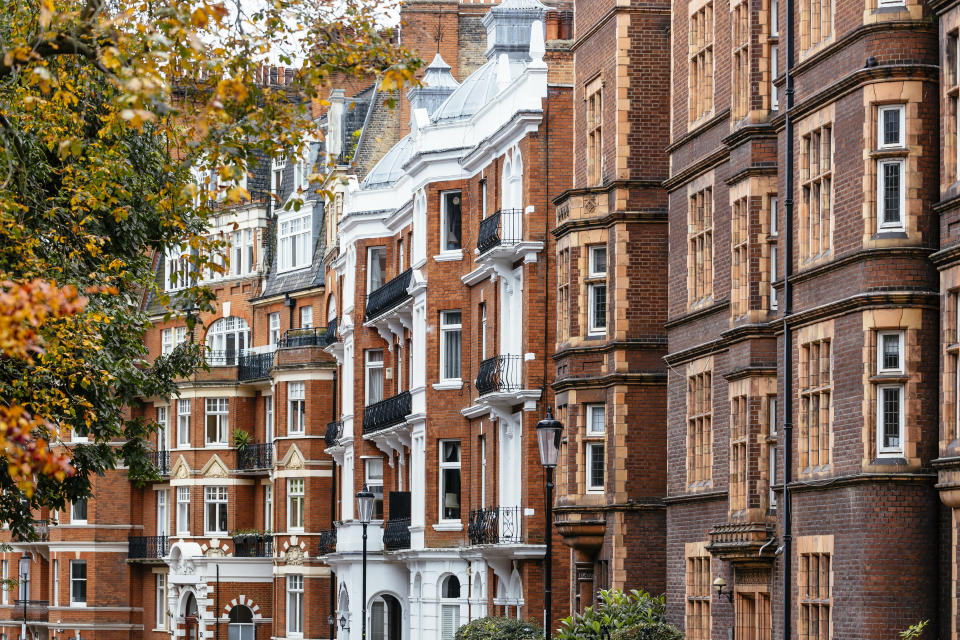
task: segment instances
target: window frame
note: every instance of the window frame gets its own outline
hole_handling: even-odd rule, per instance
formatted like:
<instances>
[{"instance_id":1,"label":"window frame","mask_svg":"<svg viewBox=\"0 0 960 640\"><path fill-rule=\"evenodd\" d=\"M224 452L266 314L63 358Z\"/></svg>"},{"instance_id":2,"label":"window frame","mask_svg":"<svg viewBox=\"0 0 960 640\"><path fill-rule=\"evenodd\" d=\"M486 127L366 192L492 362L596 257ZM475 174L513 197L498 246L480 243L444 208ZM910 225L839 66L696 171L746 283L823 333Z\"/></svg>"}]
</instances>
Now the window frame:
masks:
<instances>
[{"instance_id":1,"label":"window frame","mask_svg":"<svg viewBox=\"0 0 960 640\"><path fill-rule=\"evenodd\" d=\"M381 245L376 246L370 246L366 248L366 289L367 295L380 288L388 282L386 262L386 247ZM380 269L381 282L375 286L373 280L373 269L370 267L375 264L374 259L375 254L382 254L382 261L377 262L383 266Z\"/></svg>"},{"instance_id":2,"label":"window frame","mask_svg":"<svg viewBox=\"0 0 960 640\"><path fill-rule=\"evenodd\" d=\"M438 239L439 245L439 255L461 254L463 249L463 198L461 190L449 190L440 192L440 230ZM460 210L460 217L458 247L451 248L447 247L446 237L448 232L447 225L448 227L448 198L459 197L460 202L455 204L459 204Z\"/></svg>"},{"instance_id":3,"label":"window frame","mask_svg":"<svg viewBox=\"0 0 960 640\"><path fill-rule=\"evenodd\" d=\"M606 404L602 403L594 403L585 405L586 429L587 436L602 436L606 434ZM598 413L602 418L602 427L598 430L594 428L593 414Z\"/></svg>"},{"instance_id":4,"label":"window frame","mask_svg":"<svg viewBox=\"0 0 960 640\"><path fill-rule=\"evenodd\" d=\"M303 606L305 598L305 584L303 574L287 574L286 579L286 629L287 635L295 637L302 637L303 633L303 624L304 620L303 611ZM290 615L292 609L295 609L295 616Z\"/></svg>"},{"instance_id":5,"label":"window frame","mask_svg":"<svg viewBox=\"0 0 960 640\"><path fill-rule=\"evenodd\" d=\"M877 185L877 225L878 231L896 231L905 229L906 181L905 158L883 158L878 160L876 165L877 169L876 177ZM888 215L886 207L885 188L885 170L887 166L899 166L898 191L898 203L897 220L893 221L888 220Z\"/></svg>"},{"instance_id":6,"label":"window frame","mask_svg":"<svg viewBox=\"0 0 960 640\"><path fill-rule=\"evenodd\" d=\"M156 421L158 425L157 436L157 449L161 451L169 449L169 405L160 405L156 407ZM78 441L74 432L73 441ZM87 440L87 436L82 436L84 442Z\"/></svg>"},{"instance_id":7,"label":"window frame","mask_svg":"<svg viewBox=\"0 0 960 640\"><path fill-rule=\"evenodd\" d=\"M305 530L305 501L306 485L305 478L292 478L287 478L287 531L301 532Z\"/></svg>"},{"instance_id":8,"label":"window frame","mask_svg":"<svg viewBox=\"0 0 960 640\"><path fill-rule=\"evenodd\" d=\"M211 486L204 486L204 535L226 535L229 531L229 490L228 486L216 485ZM210 510L212 506L216 516L215 521L218 526L221 520L221 507L223 510L223 517L226 522L223 530L208 528L210 516Z\"/></svg>"},{"instance_id":9,"label":"window frame","mask_svg":"<svg viewBox=\"0 0 960 640\"><path fill-rule=\"evenodd\" d=\"M178 536L190 536L190 512L191 492L189 486L178 486L176 496L176 513L174 527ZM182 530L181 525L186 525Z\"/></svg>"},{"instance_id":10,"label":"window frame","mask_svg":"<svg viewBox=\"0 0 960 640\"><path fill-rule=\"evenodd\" d=\"M892 374L905 374L905 332L901 330L890 330L888 331L878 331L877 336L877 372L879 375ZM895 336L898 341L897 350L898 364L896 367L890 368L884 366L884 337Z\"/></svg>"},{"instance_id":11,"label":"window frame","mask_svg":"<svg viewBox=\"0 0 960 640\"><path fill-rule=\"evenodd\" d=\"M264 518L265 528L269 530L273 530L272 522L273 520L273 485L264 485Z\"/></svg>"},{"instance_id":12,"label":"window frame","mask_svg":"<svg viewBox=\"0 0 960 640\"><path fill-rule=\"evenodd\" d=\"M438 443L438 469L439 473L438 510L438 523L461 523L463 516L463 482L462 461L463 455L462 444L459 439L440 439ZM456 470L459 474L459 481L457 489L459 517L446 517L445 497L448 492L447 485L446 470ZM449 443L456 443L458 453L456 462L450 462L444 461L445 445Z\"/></svg>"},{"instance_id":13,"label":"window frame","mask_svg":"<svg viewBox=\"0 0 960 640\"><path fill-rule=\"evenodd\" d=\"M177 448L189 448L191 444L190 434L192 406L191 398L179 398L177 401ZM182 436L186 437L185 441Z\"/></svg>"},{"instance_id":14,"label":"window frame","mask_svg":"<svg viewBox=\"0 0 960 640\"><path fill-rule=\"evenodd\" d=\"M313 306L311 305L301 306L299 310L299 321L301 329L309 329L313 328Z\"/></svg>"},{"instance_id":15,"label":"window frame","mask_svg":"<svg viewBox=\"0 0 960 640\"><path fill-rule=\"evenodd\" d=\"M902 457L904 453L905 423L905 390L903 384L877 384L876 433L877 440L876 445L878 457ZM884 444L886 425L884 420L885 414L884 410L885 392L893 390L898 394L898 442L896 446L889 447Z\"/></svg>"},{"instance_id":16,"label":"window frame","mask_svg":"<svg viewBox=\"0 0 960 640\"><path fill-rule=\"evenodd\" d=\"M229 416L230 412L229 403L229 398L205 398L204 406L205 410L204 421L204 440L205 446L213 445L219 447L224 447L229 445L230 423ZM210 439L210 419L213 418L218 437L215 441ZM213 411L210 407L214 407Z\"/></svg>"},{"instance_id":17,"label":"window frame","mask_svg":"<svg viewBox=\"0 0 960 640\"><path fill-rule=\"evenodd\" d=\"M167 574L163 573L156 573L155 584L155 630L167 630L166 613L166 599L167 589L166 582Z\"/></svg>"},{"instance_id":18,"label":"window frame","mask_svg":"<svg viewBox=\"0 0 960 640\"><path fill-rule=\"evenodd\" d=\"M600 244L587 246L588 259L587 280L587 286L588 336L605 336L607 332L609 309L607 294L608 253L606 244ZM602 290L604 299L603 308L602 325L598 322L602 319L598 316L596 307L598 293ZM598 270L596 256L602 251L604 258L604 267L602 271Z\"/></svg>"},{"instance_id":19,"label":"window frame","mask_svg":"<svg viewBox=\"0 0 960 640\"><path fill-rule=\"evenodd\" d=\"M272 312L268 314L268 343L272 346L278 346L281 339L280 314L279 312Z\"/></svg>"},{"instance_id":20,"label":"window frame","mask_svg":"<svg viewBox=\"0 0 960 640\"><path fill-rule=\"evenodd\" d=\"M365 406L369 406L385 399L384 392L385 392L384 359L384 353L382 349L366 349L364 352L364 388ZM371 373L375 370L380 370L380 398L372 402L370 393L371 387ZM370 356L375 353L379 354L381 360L377 361L371 361Z\"/></svg>"},{"instance_id":21,"label":"window frame","mask_svg":"<svg viewBox=\"0 0 960 640\"><path fill-rule=\"evenodd\" d=\"M89 503L88 498L83 498L70 502L70 524L84 525L88 524L89 508ZM75 517L77 510L77 505L81 503L83 504L83 517Z\"/></svg>"},{"instance_id":22,"label":"window frame","mask_svg":"<svg viewBox=\"0 0 960 640\"><path fill-rule=\"evenodd\" d=\"M274 406L273 401L274 397L271 395L266 395L264 398L264 411L265 433L265 439L268 443L273 442L275 435L274 426Z\"/></svg>"},{"instance_id":23,"label":"window frame","mask_svg":"<svg viewBox=\"0 0 960 640\"><path fill-rule=\"evenodd\" d=\"M286 273L310 267L312 260L311 244L313 231L312 224L312 211L303 209L298 212L286 212L277 217L277 273ZM297 248L301 250L298 254Z\"/></svg>"},{"instance_id":24,"label":"window frame","mask_svg":"<svg viewBox=\"0 0 960 640\"><path fill-rule=\"evenodd\" d=\"M70 607L87 607L87 591L88 581L87 560L74 559L70 561L69 571L70 569L70 590L69 597ZM75 585L81 585L83 600L76 600L74 596ZM74 571L75 567L83 567L83 577L76 577Z\"/></svg>"},{"instance_id":25,"label":"window frame","mask_svg":"<svg viewBox=\"0 0 960 640\"><path fill-rule=\"evenodd\" d=\"M461 310L446 310L440 312L439 324L440 328L439 369L439 382L458 382L462 380L463 359L462 354L462 343L463 319ZM457 364L456 371L449 371L446 357L448 341L456 339ZM451 322L448 317L454 314L459 317L459 322Z\"/></svg>"},{"instance_id":26,"label":"window frame","mask_svg":"<svg viewBox=\"0 0 960 640\"><path fill-rule=\"evenodd\" d=\"M306 382L300 382L287 382L287 389L288 410L287 415L287 435L304 435L306 422L305 413Z\"/></svg>"},{"instance_id":27,"label":"window frame","mask_svg":"<svg viewBox=\"0 0 960 640\"><path fill-rule=\"evenodd\" d=\"M383 520L384 510L384 482L383 457L363 457L364 485L367 491L371 492L375 495L374 503L373 520ZM377 463L380 467L380 477L378 478L371 474L371 463Z\"/></svg>"},{"instance_id":28,"label":"window frame","mask_svg":"<svg viewBox=\"0 0 960 640\"><path fill-rule=\"evenodd\" d=\"M606 464L606 449L604 441L587 441L585 444L585 463L586 461L585 489L588 494L601 493L605 492ZM595 450L601 451L601 458L603 461L603 484L598 485L593 482L596 461L594 455Z\"/></svg>"},{"instance_id":29,"label":"window frame","mask_svg":"<svg viewBox=\"0 0 960 640\"><path fill-rule=\"evenodd\" d=\"M905 148L905 138L906 134L905 127L905 104L895 104L891 105L879 105L877 108L877 149L901 149ZM883 114L890 111L896 111L899 113L898 122L898 141L891 143L885 143L886 131L886 122Z\"/></svg>"}]
</instances>

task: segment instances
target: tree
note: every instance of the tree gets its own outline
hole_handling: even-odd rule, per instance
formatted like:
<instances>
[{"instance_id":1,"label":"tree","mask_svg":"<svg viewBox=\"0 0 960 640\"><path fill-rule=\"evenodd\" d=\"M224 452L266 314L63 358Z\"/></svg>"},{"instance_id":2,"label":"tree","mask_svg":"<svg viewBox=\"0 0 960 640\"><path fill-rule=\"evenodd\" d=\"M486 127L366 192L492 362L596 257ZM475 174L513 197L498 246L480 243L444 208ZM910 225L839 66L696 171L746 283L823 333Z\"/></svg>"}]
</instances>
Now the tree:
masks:
<instances>
[{"instance_id":1,"label":"tree","mask_svg":"<svg viewBox=\"0 0 960 640\"><path fill-rule=\"evenodd\" d=\"M0 0L0 315L0 450L8 465L0 465L0 517L21 537L31 534L31 509L64 507L67 502L90 494L90 478L122 463L141 481L155 474L143 442L156 425L130 411L144 397L174 395L177 381L202 365L198 346L184 345L150 363L142 338L150 324L139 302L152 295L192 328L196 310L210 310L212 293L196 283L202 270L223 271L223 240L207 237L207 224L217 207L250 198L244 178L256 159L303 150L308 142L323 138L312 112L338 77L367 77L389 91L411 82L419 61L395 43L391 30L377 26L387 8L377 0L125 0ZM170 251L183 258L182 288L171 298L156 284L155 263ZM268 60L297 69L288 83L271 83L263 67ZM86 433L90 443L62 449L70 431Z\"/></svg>"}]
</instances>

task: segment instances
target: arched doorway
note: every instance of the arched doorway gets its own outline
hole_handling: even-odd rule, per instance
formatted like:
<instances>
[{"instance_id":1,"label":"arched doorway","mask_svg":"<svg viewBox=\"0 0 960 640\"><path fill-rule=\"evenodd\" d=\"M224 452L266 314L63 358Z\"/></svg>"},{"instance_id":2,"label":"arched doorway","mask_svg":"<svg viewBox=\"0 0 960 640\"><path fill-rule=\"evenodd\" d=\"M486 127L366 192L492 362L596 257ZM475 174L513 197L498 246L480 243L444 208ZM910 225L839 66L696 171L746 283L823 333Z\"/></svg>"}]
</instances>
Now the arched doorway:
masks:
<instances>
[{"instance_id":1,"label":"arched doorway","mask_svg":"<svg viewBox=\"0 0 960 640\"><path fill-rule=\"evenodd\" d=\"M370 640L402 640L402 608L398 599L390 594L383 594L373 599L370 608L370 631L369 636Z\"/></svg>"},{"instance_id":2,"label":"arched doorway","mask_svg":"<svg viewBox=\"0 0 960 640\"><path fill-rule=\"evenodd\" d=\"M196 599L193 593L188 593L184 601L182 613L185 623L185 636L186 640L198 640L198 632L199 624Z\"/></svg>"}]
</instances>

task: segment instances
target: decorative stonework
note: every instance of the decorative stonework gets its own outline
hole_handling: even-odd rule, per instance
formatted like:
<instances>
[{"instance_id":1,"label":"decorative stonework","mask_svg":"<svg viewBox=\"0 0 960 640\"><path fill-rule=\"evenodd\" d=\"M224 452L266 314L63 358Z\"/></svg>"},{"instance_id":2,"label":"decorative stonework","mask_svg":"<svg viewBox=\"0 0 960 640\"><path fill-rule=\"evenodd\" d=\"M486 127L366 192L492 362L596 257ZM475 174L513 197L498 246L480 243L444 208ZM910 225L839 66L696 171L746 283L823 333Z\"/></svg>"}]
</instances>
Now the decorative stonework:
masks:
<instances>
[{"instance_id":1,"label":"decorative stonework","mask_svg":"<svg viewBox=\"0 0 960 640\"><path fill-rule=\"evenodd\" d=\"M201 470L201 475L207 478L225 478L229 477L229 470L225 464L217 454L214 454Z\"/></svg>"}]
</instances>

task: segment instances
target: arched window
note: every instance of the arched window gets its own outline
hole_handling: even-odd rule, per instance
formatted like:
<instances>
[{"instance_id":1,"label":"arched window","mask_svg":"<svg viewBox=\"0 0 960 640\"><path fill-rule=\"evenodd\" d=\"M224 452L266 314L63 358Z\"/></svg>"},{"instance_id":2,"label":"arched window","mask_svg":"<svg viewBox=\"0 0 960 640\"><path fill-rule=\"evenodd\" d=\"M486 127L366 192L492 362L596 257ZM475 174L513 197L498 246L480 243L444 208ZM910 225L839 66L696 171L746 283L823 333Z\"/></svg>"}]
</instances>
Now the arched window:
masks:
<instances>
[{"instance_id":1,"label":"arched window","mask_svg":"<svg viewBox=\"0 0 960 640\"><path fill-rule=\"evenodd\" d=\"M501 180L501 210L506 210L510 209L514 206L512 201L513 191L511 187L512 169L512 164L508 153L505 159L502 171Z\"/></svg>"},{"instance_id":2,"label":"arched window","mask_svg":"<svg viewBox=\"0 0 960 640\"><path fill-rule=\"evenodd\" d=\"M247 322L242 318L231 316L216 320L208 331L206 340L207 354L207 363L213 366L233 366L237 364L238 357L249 344L249 328Z\"/></svg>"},{"instance_id":3,"label":"arched window","mask_svg":"<svg viewBox=\"0 0 960 640\"><path fill-rule=\"evenodd\" d=\"M448 601L460 598L460 581L455 575L449 575L442 580L440 593L441 599L441 640L453 640L456 632L460 625L460 604Z\"/></svg>"},{"instance_id":4,"label":"arched window","mask_svg":"<svg viewBox=\"0 0 960 640\"><path fill-rule=\"evenodd\" d=\"M522 189L523 181L523 164L521 155L519 149L515 149L513 154L512 171L510 178L510 192L511 208L518 209L522 209L523 205Z\"/></svg>"},{"instance_id":5,"label":"arched window","mask_svg":"<svg viewBox=\"0 0 960 640\"><path fill-rule=\"evenodd\" d=\"M231 609L229 613L228 640L255 640L255 635L253 621L253 613L251 609L244 605L237 605Z\"/></svg>"},{"instance_id":6,"label":"arched window","mask_svg":"<svg viewBox=\"0 0 960 640\"><path fill-rule=\"evenodd\" d=\"M337 318L337 310L336 299L335 295L331 294L328 299L327 321L329 322Z\"/></svg>"}]
</instances>

